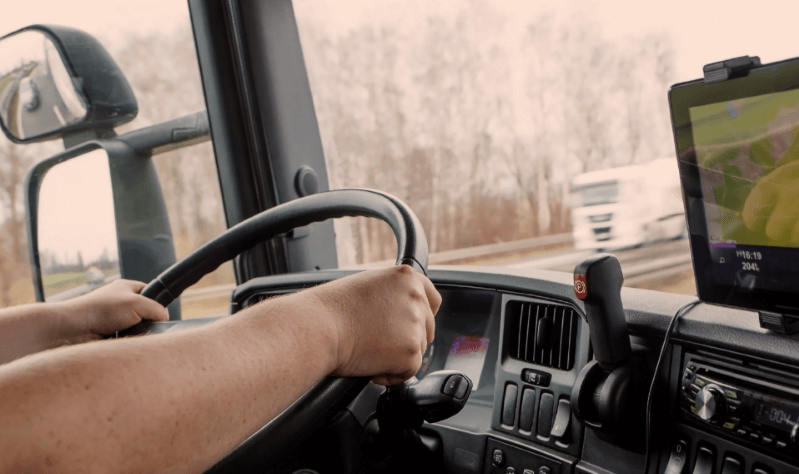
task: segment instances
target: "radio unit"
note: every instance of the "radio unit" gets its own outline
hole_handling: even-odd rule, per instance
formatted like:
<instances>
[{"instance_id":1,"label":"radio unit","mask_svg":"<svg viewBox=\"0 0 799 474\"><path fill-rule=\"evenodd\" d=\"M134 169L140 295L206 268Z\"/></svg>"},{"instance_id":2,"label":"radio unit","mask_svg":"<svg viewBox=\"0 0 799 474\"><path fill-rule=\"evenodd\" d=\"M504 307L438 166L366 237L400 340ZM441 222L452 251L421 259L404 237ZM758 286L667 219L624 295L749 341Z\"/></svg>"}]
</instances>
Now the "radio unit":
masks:
<instances>
[{"instance_id":1,"label":"radio unit","mask_svg":"<svg viewBox=\"0 0 799 474\"><path fill-rule=\"evenodd\" d=\"M680 402L683 412L690 418L716 427L732 435L792 456L799 430L799 390L791 387L744 373L743 369L734 371L709 362L696 358L688 358L683 368Z\"/></svg>"}]
</instances>

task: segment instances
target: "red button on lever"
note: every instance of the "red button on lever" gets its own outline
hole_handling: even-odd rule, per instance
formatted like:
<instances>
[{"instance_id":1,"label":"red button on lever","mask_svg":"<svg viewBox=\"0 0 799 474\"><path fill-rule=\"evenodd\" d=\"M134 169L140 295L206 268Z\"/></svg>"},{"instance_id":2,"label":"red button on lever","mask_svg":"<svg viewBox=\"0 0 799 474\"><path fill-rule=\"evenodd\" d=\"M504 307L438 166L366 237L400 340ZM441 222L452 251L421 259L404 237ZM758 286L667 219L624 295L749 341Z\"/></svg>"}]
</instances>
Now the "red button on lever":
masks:
<instances>
[{"instance_id":1,"label":"red button on lever","mask_svg":"<svg viewBox=\"0 0 799 474\"><path fill-rule=\"evenodd\" d=\"M586 298L587 294L587 290L586 279L585 275L581 274L574 274L574 290L576 297L582 300Z\"/></svg>"}]
</instances>

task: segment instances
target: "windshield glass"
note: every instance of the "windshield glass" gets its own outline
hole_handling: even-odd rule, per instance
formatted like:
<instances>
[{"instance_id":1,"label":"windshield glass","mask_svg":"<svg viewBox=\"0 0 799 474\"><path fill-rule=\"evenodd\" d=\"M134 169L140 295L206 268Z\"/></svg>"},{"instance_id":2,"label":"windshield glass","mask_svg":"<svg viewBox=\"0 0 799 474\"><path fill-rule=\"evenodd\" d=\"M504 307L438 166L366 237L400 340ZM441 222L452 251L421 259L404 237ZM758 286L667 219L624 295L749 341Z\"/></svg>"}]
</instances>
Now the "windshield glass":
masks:
<instances>
[{"instance_id":1,"label":"windshield glass","mask_svg":"<svg viewBox=\"0 0 799 474\"><path fill-rule=\"evenodd\" d=\"M691 294L695 292L666 93L672 84L701 77L703 64L744 55L759 55L765 63L799 55L780 32L792 31L797 5L754 5L750 2L601 2L587 0L554 5L543 2L469 0L457 1L386 0L378 4L364 0L295 0L294 5L333 188L364 187L382 189L403 199L417 212L429 239L432 263L479 264L572 271L576 262L601 249L618 255L625 275L625 285ZM353 266L390 261L395 251L388 226L361 218L336 223L341 266Z\"/></svg>"}]
</instances>

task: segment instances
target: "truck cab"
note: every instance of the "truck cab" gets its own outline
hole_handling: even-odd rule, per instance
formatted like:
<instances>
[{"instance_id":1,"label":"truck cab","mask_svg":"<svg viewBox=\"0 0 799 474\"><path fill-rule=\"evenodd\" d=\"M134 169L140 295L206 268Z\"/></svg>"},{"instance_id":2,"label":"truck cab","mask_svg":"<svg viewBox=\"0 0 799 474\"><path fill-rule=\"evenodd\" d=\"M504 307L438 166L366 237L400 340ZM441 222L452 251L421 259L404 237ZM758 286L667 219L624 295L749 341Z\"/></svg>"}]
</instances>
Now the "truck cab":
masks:
<instances>
[{"instance_id":1,"label":"truck cab","mask_svg":"<svg viewBox=\"0 0 799 474\"><path fill-rule=\"evenodd\" d=\"M148 334L190 329L225 318L263 300L343 278L372 266L406 264L426 273L443 297L434 335L411 384L439 383L430 397L460 399L459 407L426 416L392 407L387 388L359 380L326 377L288 408L222 458L209 460L206 472L355 473L421 472L483 474L799 474L799 341L793 316L697 300L697 287L713 276L692 257L703 243L697 231L678 242L664 242L686 233L686 195L678 186L688 172L675 150L666 97L673 83L702 77L702 65L730 56L729 47L774 48L795 25L783 6L758 5L758 21L726 4L713 8L649 4L639 20L629 20L635 5L580 4L568 15L534 10L532 2L364 2L196 0L176 2L153 1L56 6L27 14L8 26L0 42L0 122L7 140L0 141L0 302L2 306L67 300L120 277L148 283L146 294L169 307L170 321L139 329ZM617 153L642 163L642 156L665 156L649 163L578 173L590 158L599 167ZM165 448L139 438L120 455L134 457ZM31 88L33 66L47 63L52 79ZM780 127L781 153L797 138ZM391 437L380 436L388 418L395 423ZM677 53L702 57L678 64ZM664 24L675 29L649 35Z\"/></svg>"},{"instance_id":2,"label":"truck cab","mask_svg":"<svg viewBox=\"0 0 799 474\"><path fill-rule=\"evenodd\" d=\"M572 180L572 189L573 196L572 219L575 247L579 249L618 249L638 246L655 241L678 238L686 235L684 208L676 198L681 194L679 173L675 161L670 158L661 158L644 164L613 168L580 174Z\"/></svg>"}]
</instances>

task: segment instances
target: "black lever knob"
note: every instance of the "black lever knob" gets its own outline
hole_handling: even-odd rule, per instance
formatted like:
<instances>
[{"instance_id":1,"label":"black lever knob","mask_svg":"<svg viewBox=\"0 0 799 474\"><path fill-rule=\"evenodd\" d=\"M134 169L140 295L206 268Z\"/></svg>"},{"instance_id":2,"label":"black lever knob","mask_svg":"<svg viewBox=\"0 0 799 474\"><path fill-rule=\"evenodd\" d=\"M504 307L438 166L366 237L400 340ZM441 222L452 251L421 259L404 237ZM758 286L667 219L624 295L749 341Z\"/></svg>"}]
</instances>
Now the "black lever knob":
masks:
<instances>
[{"instance_id":1,"label":"black lever knob","mask_svg":"<svg viewBox=\"0 0 799 474\"><path fill-rule=\"evenodd\" d=\"M419 428L424 421L434 423L448 418L460 412L468 399L472 388L472 381L459 371L446 370L429 373L421 380L412 378L404 383L388 387L378 400L377 415L381 431L399 429L399 430Z\"/></svg>"},{"instance_id":2,"label":"black lever knob","mask_svg":"<svg viewBox=\"0 0 799 474\"><path fill-rule=\"evenodd\" d=\"M603 369L610 370L626 362L630 358L631 348L627 326L620 295L623 280L623 276L619 262L612 254L597 254L578 264L574 271L574 287L575 295L584 302L595 359Z\"/></svg>"}]
</instances>

